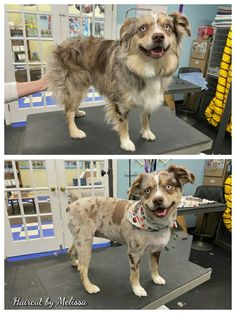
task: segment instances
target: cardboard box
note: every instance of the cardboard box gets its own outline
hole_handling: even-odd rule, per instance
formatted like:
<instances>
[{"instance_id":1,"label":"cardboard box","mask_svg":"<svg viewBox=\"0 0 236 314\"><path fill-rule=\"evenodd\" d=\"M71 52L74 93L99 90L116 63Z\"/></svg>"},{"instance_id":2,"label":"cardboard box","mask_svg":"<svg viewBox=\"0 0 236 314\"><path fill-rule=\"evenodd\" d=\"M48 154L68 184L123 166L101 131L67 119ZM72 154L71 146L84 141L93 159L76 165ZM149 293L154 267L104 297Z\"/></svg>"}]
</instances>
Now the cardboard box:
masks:
<instances>
[{"instance_id":1,"label":"cardboard box","mask_svg":"<svg viewBox=\"0 0 236 314\"><path fill-rule=\"evenodd\" d=\"M203 185L214 186L223 186L224 184L225 179L222 177L211 177L205 176L204 178Z\"/></svg>"},{"instance_id":2,"label":"cardboard box","mask_svg":"<svg viewBox=\"0 0 236 314\"><path fill-rule=\"evenodd\" d=\"M207 68L207 62L208 61L199 59L191 58L190 59L189 66L192 67L196 68L201 69L203 76L205 76Z\"/></svg>"},{"instance_id":3,"label":"cardboard box","mask_svg":"<svg viewBox=\"0 0 236 314\"><path fill-rule=\"evenodd\" d=\"M216 160L212 159L208 159L206 163L204 176L217 177L225 178L226 167L226 163L224 159L218 159Z\"/></svg>"},{"instance_id":4,"label":"cardboard box","mask_svg":"<svg viewBox=\"0 0 236 314\"><path fill-rule=\"evenodd\" d=\"M208 41L200 41L194 40L192 44L191 58L194 58L203 60L207 59L209 54L210 44Z\"/></svg>"}]
</instances>

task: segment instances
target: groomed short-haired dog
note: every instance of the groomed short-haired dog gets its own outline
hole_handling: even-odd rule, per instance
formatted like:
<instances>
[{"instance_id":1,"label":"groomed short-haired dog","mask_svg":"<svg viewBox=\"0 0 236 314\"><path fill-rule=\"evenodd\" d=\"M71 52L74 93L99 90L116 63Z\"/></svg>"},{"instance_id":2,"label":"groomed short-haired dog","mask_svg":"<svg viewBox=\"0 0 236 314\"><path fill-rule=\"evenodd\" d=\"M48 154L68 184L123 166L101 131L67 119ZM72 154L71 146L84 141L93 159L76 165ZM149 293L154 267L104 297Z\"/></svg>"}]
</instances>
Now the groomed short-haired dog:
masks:
<instances>
[{"instance_id":1,"label":"groomed short-haired dog","mask_svg":"<svg viewBox=\"0 0 236 314\"><path fill-rule=\"evenodd\" d=\"M190 27L188 19L179 12L168 15L164 13L157 14L151 13L138 18L128 18L120 29L120 40L106 40L94 37L84 38L79 37L62 43L55 48L48 63L49 90L52 90L58 101L65 109L70 136L74 138L85 138L86 134L76 126L74 119L85 115L84 111L78 110L80 104L86 94L89 87L93 85L101 95L105 96L107 100L106 111L107 121L111 123L120 136L120 148L129 151L135 151L135 146L129 137L128 124L128 113L133 108L138 108L141 112L141 134L144 139L152 141L156 138L152 132L149 125L150 114L163 103L163 96L171 79L171 75L176 71L179 61L181 41L184 35L190 35Z\"/></svg>"},{"instance_id":2,"label":"groomed short-haired dog","mask_svg":"<svg viewBox=\"0 0 236 314\"><path fill-rule=\"evenodd\" d=\"M161 249L166 246L170 238L172 229L175 223L177 214L177 207L181 199L182 194L181 191L184 184L189 182L193 183L195 178L193 174L185 168L176 166L170 166L167 170L149 174L140 174L133 183L129 191L130 194L138 196L140 201L124 200L106 197L90 197L82 198L69 205L67 209L69 220L68 225L73 237L73 243L69 251L73 266L77 266L84 287L88 293L96 293L100 291L99 287L90 282L88 275L88 270L90 262L92 249L93 236L101 236L117 242L126 245L130 264L130 281L134 294L140 297L148 295L140 284L139 279L139 262L143 254L148 253L150 256L150 263L151 277L155 284L164 285L166 281L159 275L158 266L158 262Z\"/></svg>"}]
</instances>

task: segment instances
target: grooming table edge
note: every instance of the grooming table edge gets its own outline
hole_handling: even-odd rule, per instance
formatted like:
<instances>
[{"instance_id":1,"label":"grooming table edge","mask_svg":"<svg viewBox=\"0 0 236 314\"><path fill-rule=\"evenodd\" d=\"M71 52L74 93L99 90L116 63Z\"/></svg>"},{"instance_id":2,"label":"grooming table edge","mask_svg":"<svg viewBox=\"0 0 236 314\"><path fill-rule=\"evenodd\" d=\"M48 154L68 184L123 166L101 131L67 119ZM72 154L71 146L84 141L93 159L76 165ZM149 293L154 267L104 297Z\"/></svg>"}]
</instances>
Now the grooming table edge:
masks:
<instances>
[{"instance_id":1,"label":"grooming table edge","mask_svg":"<svg viewBox=\"0 0 236 314\"><path fill-rule=\"evenodd\" d=\"M209 280L211 276L212 272L212 270L213 269L209 268L207 273L206 273L184 285L178 288L166 295L153 302L142 308L143 309L156 309L163 305L164 305L178 297L191 290L205 282Z\"/></svg>"}]
</instances>

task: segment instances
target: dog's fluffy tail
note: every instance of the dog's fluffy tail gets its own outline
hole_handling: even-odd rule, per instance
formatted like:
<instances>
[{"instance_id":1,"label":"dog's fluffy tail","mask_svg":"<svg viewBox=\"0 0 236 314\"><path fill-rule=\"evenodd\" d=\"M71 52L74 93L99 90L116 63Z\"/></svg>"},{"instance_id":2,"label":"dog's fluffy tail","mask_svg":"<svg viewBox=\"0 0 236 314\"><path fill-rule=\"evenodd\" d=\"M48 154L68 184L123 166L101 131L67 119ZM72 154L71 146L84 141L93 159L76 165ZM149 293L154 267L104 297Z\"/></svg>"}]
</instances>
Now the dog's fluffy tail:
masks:
<instances>
[{"instance_id":1,"label":"dog's fluffy tail","mask_svg":"<svg viewBox=\"0 0 236 314\"><path fill-rule=\"evenodd\" d=\"M59 48L57 46L53 51L51 55L48 60L47 67L47 74L49 82L49 89L53 94L53 96L57 99L58 105L63 106L66 104L66 100L64 99L68 94L66 89L67 83L68 70L63 62L63 58L58 56L58 52Z\"/></svg>"}]
</instances>

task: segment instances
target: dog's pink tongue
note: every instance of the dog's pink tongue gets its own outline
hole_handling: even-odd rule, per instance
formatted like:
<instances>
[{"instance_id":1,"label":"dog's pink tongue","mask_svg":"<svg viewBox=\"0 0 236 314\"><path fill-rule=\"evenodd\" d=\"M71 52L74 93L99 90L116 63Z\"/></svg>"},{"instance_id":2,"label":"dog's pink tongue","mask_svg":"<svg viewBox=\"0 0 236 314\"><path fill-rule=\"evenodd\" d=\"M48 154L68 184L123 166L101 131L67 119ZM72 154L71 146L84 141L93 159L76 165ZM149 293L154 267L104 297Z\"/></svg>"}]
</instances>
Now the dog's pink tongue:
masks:
<instances>
[{"instance_id":1,"label":"dog's pink tongue","mask_svg":"<svg viewBox=\"0 0 236 314\"><path fill-rule=\"evenodd\" d=\"M155 212L156 216L161 217L162 217L166 215L167 209L157 209Z\"/></svg>"},{"instance_id":2,"label":"dog's pink tongue","mask_svg":"<svg viewBox=\"0 0 236 314\"><path fill-rule=\"evenodd\" d=\"M163 54L163 49L161 48L159 49L151 50L150 52L152 57L161 57Z\"/></svg>"}]
</instances>

